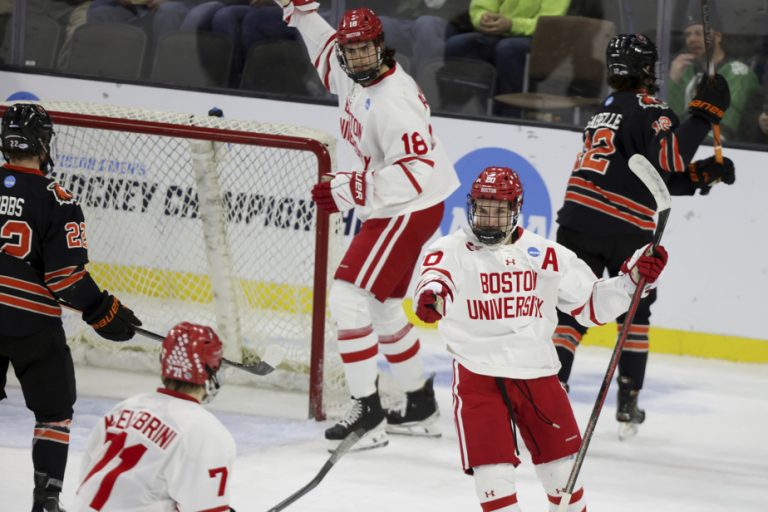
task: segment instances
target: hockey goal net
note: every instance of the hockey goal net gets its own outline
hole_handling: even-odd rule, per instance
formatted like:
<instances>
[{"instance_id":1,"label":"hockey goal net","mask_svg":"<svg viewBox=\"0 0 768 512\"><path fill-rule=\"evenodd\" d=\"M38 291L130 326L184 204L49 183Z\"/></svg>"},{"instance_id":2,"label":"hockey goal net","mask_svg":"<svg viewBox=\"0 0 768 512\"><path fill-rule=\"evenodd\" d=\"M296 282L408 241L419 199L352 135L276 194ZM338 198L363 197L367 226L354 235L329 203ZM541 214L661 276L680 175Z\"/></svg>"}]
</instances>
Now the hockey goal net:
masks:
<instances>
[{"instance_id":1,"label":"hockey goal net","mask_svg":"<svg viewBox=\"0 0 768 512\"><path fill-rule=\"evenodd\" d=\"M265 377L249 377L252 384L309 392L310 416L321 419L325 406L341 401L345 385L326 305L328 279L341 254L340 221L318 213L308 194L320 174L332 171L335 142L330 135L305 128L103 105L64 103L43 103L54 121L54 178L77 198L85 213L91 276L136 313L146 329L162 334L181 320L214 326L225 345L225 358L252 363L260 358L269 344L281 344L288 352L277 371ZM159 344L137 336L128 344L104 341L74 313L66 313L63 321L77 363L157 372ZM232 368L223 375L225 380L240 378Z\"/></svg>"}]
</instances>

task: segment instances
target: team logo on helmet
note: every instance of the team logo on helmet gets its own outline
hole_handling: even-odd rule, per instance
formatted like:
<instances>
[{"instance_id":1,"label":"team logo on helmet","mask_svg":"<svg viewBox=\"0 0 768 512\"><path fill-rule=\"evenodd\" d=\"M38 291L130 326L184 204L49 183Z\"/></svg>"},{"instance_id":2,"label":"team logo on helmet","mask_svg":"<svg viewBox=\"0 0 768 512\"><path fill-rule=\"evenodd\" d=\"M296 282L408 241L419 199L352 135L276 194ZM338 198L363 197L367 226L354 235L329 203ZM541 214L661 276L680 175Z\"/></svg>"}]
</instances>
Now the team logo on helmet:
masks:
<instances>
[{"instance_id":1,"label":"team logo on helmet","mask_svg":"<svg viewBox=\"0 0 768 512\"><path fill-rule=\"evenodd\" d=\"M56 182L52 182L47 186L47 190L51 191L59 204L63 205L76 203L74 196L62 187Z\"/></svg>"}]
</instances>

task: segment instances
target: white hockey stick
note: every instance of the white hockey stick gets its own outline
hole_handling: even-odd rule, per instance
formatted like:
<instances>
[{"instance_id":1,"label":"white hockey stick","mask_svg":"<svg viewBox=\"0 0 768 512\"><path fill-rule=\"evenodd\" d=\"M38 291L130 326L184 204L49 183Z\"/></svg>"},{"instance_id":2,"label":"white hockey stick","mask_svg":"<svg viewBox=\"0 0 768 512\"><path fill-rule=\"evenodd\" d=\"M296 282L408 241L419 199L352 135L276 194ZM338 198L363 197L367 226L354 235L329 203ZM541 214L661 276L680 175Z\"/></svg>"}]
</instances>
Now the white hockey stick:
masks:
<instances>
[{"instance_id":1,"label":"white hockey stick","mask_svg":"<svg viewBox=\"0 0 768 512\"><path fill-rule=\"evenodd\" d=\"M359 429L349 434L336 448L331 454L323 466L314 478L304 486L270 509L266 512L280 512L316 487L340 458L350 451L351 448L362 438L365 433L365 429Z\"/></svg>"},{"instance_id":2,"label":"white hockey stick","mask_svg":"<svg viewBox=\"0 0 768 512\"><path fill-rule=\"evenodd\" d=\"M557 512L567 512L576 482L601 411L624 345L631 324L640 301L645 283L645 278L640 278L628 309L595 403L583 437L582 445L576 455L572 469L558 508ZM658 246L666 225L671 208L671 198L667 187L655 167L642 154L635 154L629 160L629 168L643 183L655 198L658 219L653 241L649 249L650 253Z\"/></svg>"}]
</instances>

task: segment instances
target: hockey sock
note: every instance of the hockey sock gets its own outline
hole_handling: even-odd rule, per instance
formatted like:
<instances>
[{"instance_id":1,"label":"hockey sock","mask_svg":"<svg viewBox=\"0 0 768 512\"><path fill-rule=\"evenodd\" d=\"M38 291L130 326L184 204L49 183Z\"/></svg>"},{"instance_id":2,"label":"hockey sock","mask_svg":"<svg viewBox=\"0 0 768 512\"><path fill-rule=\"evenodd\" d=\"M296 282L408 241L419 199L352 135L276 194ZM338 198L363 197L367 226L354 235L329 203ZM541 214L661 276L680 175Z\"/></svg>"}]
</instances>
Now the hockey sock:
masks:
<instances>
[{"instance_id":1,"label":"hockey sock","mask_svg":"<svg viewBox=\"0 0 768 512\"><path fill-rule=\"evenodd\" d=\"M494 464L474 467L473 472L476 490L483 512L520 512L521 510L517 502L517 498L515 478L515 467L511 464Z\"/></svg>"},{"instance_id":2,"label":"hockey sock","mask_svg":"<svg viewBox=\"0 0 768 512\"><path fill-rule=\"evenodd\" d=\"M643 389L644 378L648 357L648 351L639 352L623 350L619 360L619 376L628 377L632 380L632 389L637 390Z\"/></svg>"},{"instance_id":3,"label":"hockey sock","mask_svg":"<svg viewBox=\"0 0 768 512\"><path fill-rule=\"evenodd\" d=\"M535 466L536 473L544 488L547 494L550 512L557 512L563 491L566 487L570 474L575 456L570 456L560 459ZM586 510L586 506L583 488L577 478L575 487L570 499L570 503L567 509L568 512L582 512Z\"/></svg>"},{"instance_id":4,"label":"hockey sock","mask_svg":"<svg viewBox=\"0 0 768 512\"><path fill-rule=\"evenodd\" d=\"M376 385L377 369L376 357L378 353L377 337L371 325L363 328L338 330L338 341L339 351L343 364L345 374L350 393L354 398L361 398L371 395L377 391Z\"/></svg>"},{"instance_id":5,"label":"hockey sock","mask_svg":"<svg viewBox=\"0 0 768 512\"><path fill-rule=\"evenodd\" d=\"M575 328L568 325L558 325L552 338L554 344L561 364L561 368L558 374L559 381L567 384L570 375L575 355L576 348L577 348L583 335L580 331Z\"/></svg>"},{"instance_id":6,"label":"hockey sock","mask_svg":"<svg viewBox=\"0 0 768 512\"><path fill-rule=\"evenodd\" d=\"M414 391L421 388L424 384L424 372L420 354L420 343L417 332L409 322L394 334L380 335L378 341L380 349L389 363L394 377L402 389L407 392Z\"/></svg>"},{"instance_id":7,"label":"hockey sock","mask_svg":"<svg viewBox=\"0 0 768 512\"><path fill-rule=\"evenodd\" d=\"M60 492L62 488L66 464L67 462L71 419L59 422L51 423L36 423L34 433L32 451L33 464L37 480L37 475L45 475L46 479L42 482L36 482L36 487L41 484L44 490L54 492Z\"/></svg>"}]
</instances>

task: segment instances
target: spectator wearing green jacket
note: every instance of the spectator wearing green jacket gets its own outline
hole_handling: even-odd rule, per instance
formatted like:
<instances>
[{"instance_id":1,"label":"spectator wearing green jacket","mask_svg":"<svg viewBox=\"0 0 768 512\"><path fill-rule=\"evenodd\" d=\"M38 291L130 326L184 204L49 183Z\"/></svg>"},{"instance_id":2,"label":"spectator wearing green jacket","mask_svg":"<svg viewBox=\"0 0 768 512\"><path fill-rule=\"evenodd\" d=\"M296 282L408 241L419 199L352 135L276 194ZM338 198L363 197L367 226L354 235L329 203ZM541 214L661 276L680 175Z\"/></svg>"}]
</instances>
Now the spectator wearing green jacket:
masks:
<instances>
[{"instance_id":1,"label":"spectator wearing green jacket","mask_svg":"<svg viewBox=\"0 0 768 512\"><path fill-rule=\"evenodd\" d=\"M469 8L469 15L475 31L456 35L449 38L446 44L446 57L474 58L487 61L495 65L498 78L497 94L522 92L526 57L530 50L531 40L539 16L551 15L560 16L566 13L571 0L471 0Z\"/></svg>"},{"instance_id":2,"label":"spectator wearing green jacket","mask_svg":"<svg viewBox=\"0 0 768 512\"><path fill-rule=\"evenodd\" d=\"M680 116L681 121L689 116L687 106L693 97L697 85L706 73L706 55L704 39L703 25L693 17L689 17L687 26L684 31L685 50L674 58L670 65L667 99L670 106ZM721 132L723 140L729 139L738 140L742 137L739 131L742 116L751 97L758 92L760 87L758 79L754 72L743 62L730 58L723 47L723 33L717 30L720 21L713 17L712 21L713 57L716 72L725 78L730 88L731 103L721 123Z\"/></svg>"}]
</instances>

